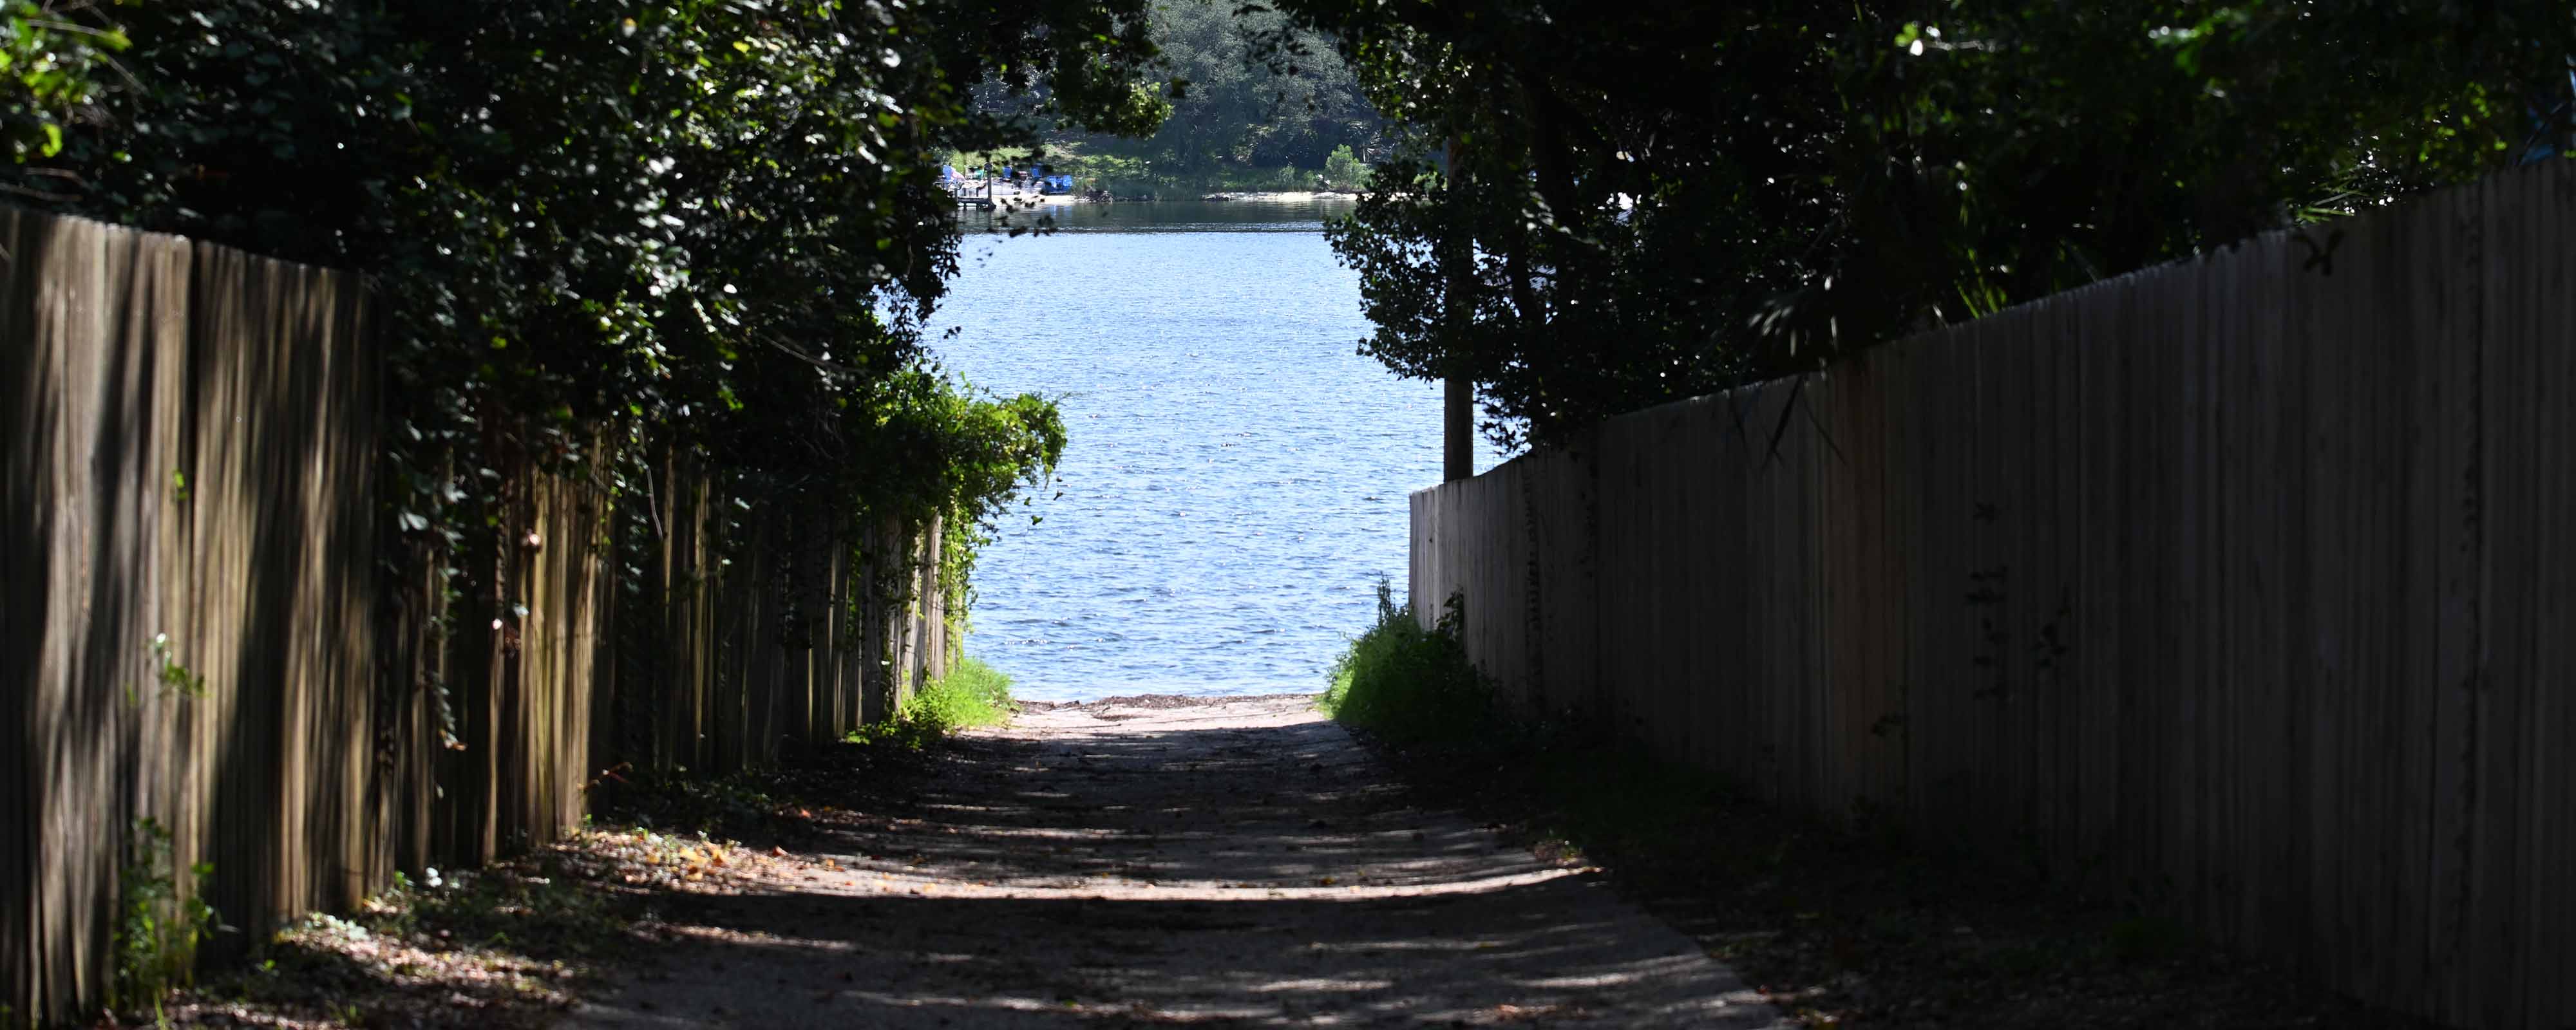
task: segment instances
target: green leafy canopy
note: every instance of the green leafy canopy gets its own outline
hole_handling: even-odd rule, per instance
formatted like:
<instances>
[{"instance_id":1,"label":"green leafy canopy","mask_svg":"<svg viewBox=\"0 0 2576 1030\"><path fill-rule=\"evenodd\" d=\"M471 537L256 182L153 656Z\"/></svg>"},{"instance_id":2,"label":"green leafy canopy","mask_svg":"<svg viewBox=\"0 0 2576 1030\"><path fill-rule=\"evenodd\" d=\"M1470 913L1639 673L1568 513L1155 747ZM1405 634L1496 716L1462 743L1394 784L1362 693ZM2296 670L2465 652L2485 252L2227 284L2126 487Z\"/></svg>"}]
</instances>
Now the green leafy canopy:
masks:
<instances>
[{"instance_id":1,"label":"green leafy canopy","mask_svg":"<svg viewBox=\"0 0 2576 1030\"><path fill-rule=\"evenodd\" d=\"M1374 165L1374 191L1333 236L1342 258L1359 270L1375 333L1362 347L1406 376L1471 378L1484 398L1488 431L1507 444L1560 439L1614 413L1811 367L1844 352L2116 274L2480 174L2534 150L2564 149L2576 15L2563 0L2514 0L2474 5L2150 0L2073 4L2042 0L1902 0L1851 5L1643 3L1605 5L1556 0L1275 0L1299 30L1329 38L1397 128L1397 147Z\"/></svg>"},{"instance_id":2,"label":"green leafy canopy","mask_svg":"<svg viewBox=\"0 0 2576 1030\"><path fill-rule=\"evenodd\" d=\"M958 265L954 204L937 183L936 154L1033 143L1040 119L1108 133L1150 133L1162 110L1142 88L1155 57L1143 0L1002 2L870 0L733 0L393 3L370 0L180 0L122 5L6 0L10 89L0 100L12 141L43 117L72 129L0 167L0 187L54 208L366 274L376 294L392 378L388 518L411 539L446 548L488 530L509 468L604 468L619 488L642 490L650 457L674 446L729 474L877 511L986 513L1052 463L1063 434L1041 401L973 399L926 361L920 329ZM28 53L80 84L33 89ZM1013 113L977 105L978 87L1027 100ZM102 73L107 48L125 74Z\"/></svg>"}]
</instances>

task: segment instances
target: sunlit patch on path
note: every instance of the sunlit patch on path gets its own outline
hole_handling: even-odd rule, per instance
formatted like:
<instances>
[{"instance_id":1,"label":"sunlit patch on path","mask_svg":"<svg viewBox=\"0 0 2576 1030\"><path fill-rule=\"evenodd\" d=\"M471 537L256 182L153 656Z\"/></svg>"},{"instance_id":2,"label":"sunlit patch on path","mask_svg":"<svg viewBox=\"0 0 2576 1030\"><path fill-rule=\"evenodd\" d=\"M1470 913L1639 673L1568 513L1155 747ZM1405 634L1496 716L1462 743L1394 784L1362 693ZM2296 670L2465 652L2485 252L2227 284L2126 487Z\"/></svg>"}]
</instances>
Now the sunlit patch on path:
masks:
<instances>
[{"instance_id":1,"label":"sunlit patch on path","mask_svg":"<svg viewBox=\"0 0 2576 1030\"><path fill-rule=\"evenodd\" d=\"M765 868L746 890L669 914L657 958L572 1017L574 1026L1016 1027L1074 1025L1775 1027L1783 1017L1685 937L1617 901L1593 870L1547 862L1452 813L1418 809L1391 775L1301 697L1244 699L1125 699L1025 712L1010 729L976 734L918 795L841 823L828 843Z\"/></svg>"}]
</instances>

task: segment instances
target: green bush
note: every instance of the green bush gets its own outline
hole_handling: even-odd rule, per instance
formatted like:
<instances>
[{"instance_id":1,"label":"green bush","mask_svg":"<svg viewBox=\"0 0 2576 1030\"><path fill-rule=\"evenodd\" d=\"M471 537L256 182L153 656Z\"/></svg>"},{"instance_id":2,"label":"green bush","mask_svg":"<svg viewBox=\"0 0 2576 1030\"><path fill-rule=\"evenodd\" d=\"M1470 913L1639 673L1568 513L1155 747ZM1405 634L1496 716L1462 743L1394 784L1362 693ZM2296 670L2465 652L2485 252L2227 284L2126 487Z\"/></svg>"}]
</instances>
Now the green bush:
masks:
<instances>
[{"instance_id":1,"label":"green bush","mask_svg":"<svg viewBox=\"0 0 2576 1030\"><path fill-rule=\"evenodd\" d=\"M1378 586L1378 621L1354 640L1330 671L1330 685L1318 704L1331 718L1399 742L1462 742L1490 737L1499 727L1492 685L1471 665L1462 643L1463 610L1454 597L1432 628L1419 625L1410 598L1404 606L1393 603L1391 584L1383 579Z\"/></svg>"},{"instance_id":2,"label":"green bush","mask_svg":"<svg viewBox=\"0 0 2576 1030\"><path fill-rule=\"evenodd\" d=\"M1347 144L1336 148L1326 159L1323 175L1327 182L1335 188L1347 190L1364 189L1369 183L1369 166L1356 156Z\"/></svg>"},{"instance_id":3,"label":"green bush","mask_svg":"<svg viewBox=\"0 0 2576 1030\"><path fill-rule=\"evenodd\" d=\"M943 732L969 727L999 725L1009 718L1011 707L1008 676L974 658L961 658L946 675L927 683L902 704L901 719Z\"/></svg>"}]
</instances>

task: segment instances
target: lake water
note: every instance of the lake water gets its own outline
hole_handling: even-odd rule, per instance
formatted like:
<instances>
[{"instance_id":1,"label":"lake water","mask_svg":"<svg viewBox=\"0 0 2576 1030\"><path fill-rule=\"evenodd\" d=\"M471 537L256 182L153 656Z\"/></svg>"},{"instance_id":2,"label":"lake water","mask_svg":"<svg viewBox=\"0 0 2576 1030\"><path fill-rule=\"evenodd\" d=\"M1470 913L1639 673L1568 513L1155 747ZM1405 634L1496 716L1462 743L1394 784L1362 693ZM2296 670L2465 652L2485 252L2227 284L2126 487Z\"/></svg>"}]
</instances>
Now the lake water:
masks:
<instances>
[{"instance_id":1,"label":"lake water","mask_svg":"<svg viewBox=\"0 0 2576 1030\"><path fill-rule=\"evenodd\" d=\"M1402 380L1354 349L1371 328L1361 313L1356 274L1338 265L1321 233L1323 219L1344 209L1329 203L1158 203L1056 207L1057 233L1013 238L975 233L991 216L970 215L962 271L933 325L959 332L933 344L943 363L977 385L1005 394L1031 390L1059 397L1071 435L1055 491L1004 524L980 561L968 651L1012 676L1018 697L1063 700L1140 693L1235 694L1320 691L1331 659L1373 618L1377 577L1389 576L1401 601L1407 560L1408 493L1439 480L1440 389L1429 382Z\"/></svg>"}]
</instances>

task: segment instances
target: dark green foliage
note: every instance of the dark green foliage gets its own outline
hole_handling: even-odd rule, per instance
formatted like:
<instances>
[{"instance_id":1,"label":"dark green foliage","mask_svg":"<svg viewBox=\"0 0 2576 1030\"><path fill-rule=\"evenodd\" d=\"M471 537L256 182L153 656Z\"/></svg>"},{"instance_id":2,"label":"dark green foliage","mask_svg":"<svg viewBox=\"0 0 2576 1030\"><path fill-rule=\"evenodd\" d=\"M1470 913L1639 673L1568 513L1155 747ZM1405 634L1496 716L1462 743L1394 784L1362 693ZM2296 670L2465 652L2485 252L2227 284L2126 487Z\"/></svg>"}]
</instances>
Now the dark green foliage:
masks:
<instances>
[{"instance_id":1,"label":"dark green foliage","mask_svg":"<svg viewBox=\"0 0 2576 1030\"><path fill-rule=\"evenodd\" d=\"M1220 0L1164 0L1152 6L1151 37L1163 56L1156 72L1168 78L1170 114L1150 137L1131 139L1072 132L1052 134L1049 143L1059 170L1090 178L1124 195L1167 189L1311 189L1337 148L1369 152L1378 142L1384 124L1349 67L1319 35L1303 33L1304 55L1274 61L1269 35L1286 31L1283 16Z\"/></svg>"},{"instance_id":2,"label":"dark green foliage","mask_svg":"<svg viewBox=\"0 0 2576 1030\"><path fill-rule=\"evenodd\" d=\"M1067 442L1067 431L1055 402L1029 393L1006 398L985 396L929 370L914 369L880 379L843 410L847 437L868 460L856 473L863 478L862 494L880 505L920 516L947 512L971 524L998 516L1022 482L1052 474Z\"/></svg>"},{"instance_id":3,"label":"dark green foliage","mask_svg":"<svg viewBox=\"0 0 2576 1030\"><path fill-rule=\"evenodd\" d=\"M2564 0L2516 0L2479 6L2351 4L2332 12L2290 2L1878 2L1858 4L1578 4L1555 0L1480 0L1468 3L1277 0L1301 27L1329 37L1395 124L1396 149L1376 164L1376 191L1335 234L1335 246L1358 271L1377 332L1363 347L1406 376L1468 375L1478 385L1497 439L1551 441L1617 412L1817 365L1839 353L2311 219L2476 175L2522 155L2534 129L2529 110L2565 96L2576 22Z\"/></svg>"},{"instance_id":4,"label":"dark green foliage","mask_svg":"<svg viewBox=\"0 0 2576 1030\"><path fill-rule=\"evenodd\" d=\"M61 152L68 133L78 131L79 123L99 119L99 101L119 70L113 54L128 48L126 36L98 14L103 0L0 0L0 144L13 164L51 158ZM63 195L53 190L18 185L5 192L44 200Z\"/></svg>"},{"instance_id":5,"label":"dark green foliage","mask_svg":"<svg viewBox=\"0 0 2576 1030\"><path fill-rule=\"evenodd\" d=\"M1382 579L1378 588L1378 618L1335 663L1319 705L1334 719L1402 744L1467 741L1490 737L1500 726L1491 685L1469 662L1460 638L1464 617L1454 601L1432 628L1424 629L1415 617L1410 599L1403 606L1393 603L1390 583Z\"/></svg>"},{"instance_id":6,"label":"dark green foliage","mask_svg":"<svg viewBox=\"0 0 2576 1030\"><path fill-rule=\"evenodd\" d=\"M1369 170L1366 162L1362 160L1347 146L1339 146L1326 159L1323 176L1327 183L1339 189L1350 190L1365 187L1369 181Z\"/></svg>"},{"instance_id":7,"label":"dark green foliage","mask_svg":"<svg viewBox=\"0 0 2576 1030\"><path fill-rule=\"evenodd\" d=\"M187 0L77 9L88 32L31 37L25 0L9 0L7 52L54 51L90 84L64 93L1 80L0 115L14 140L32 117L77 118L62 140L0 166L0 189L53 208L365 274L378 298L375 321L389 369L384 516L408 547L387 560L472 568L456 556L491 549L526 470L600 471L619 492L651 493L651 462L672 449L723 475L744 499L793 500L831 518L982 521L1053 467L1064 429L1043 398L979 398L927 362L920 330L957 265L954 202L938 187L935 154L1035 142L1038 122L978 108L972 90L1020 96L1052 123L1111 133L1149 133L1163 110L1147 88L1146 1L895 4L872 0L573 0L567 3ZM75 51L130 41L113 78Z\"/></svg>"},{"instance_id":8,"label":"dark green foliage","mask_svg":"<svg viewBox=\"0 0 2576 1030\"><path fill-rule=\"evenodd\" d=\"M430 648L509 647L518 639L441 632L527 614L498 561L529 527L529 486L548 473L608 486L619 523L554 545L642 553L674 536L777 549L753 587L804 597L833 546L889 538L943 516L955 545L1049 472L1066 443L1062 419L1046 399L975 394L927 360L921 328L956 268L957 225L930 156L957 147L1034 143L1035 123L997 117L968 102L978 82L1028 93L1044 77L1043 111L1060 122L1111 132L1149 132L1161 110L1140 87L1151 59L1142 0L897 4L864 0L736 0L396 3L367 0L167 0L121 4L0 0L0 130L13 148L0 170L4 198L352 272L368 283L372 358L382 360L381 561L405 590L439 572L440 626L410 624ZM185 970L195 928L175 871L128 867L118 998L136 1003ZM451 747L503 737L476 728L480 712L433 675L414 680L387 669L385 690L423 689ZM176 695L226 689L182 665L183 651L155 654L161 686ZM624 592L692 589L635 560L617 563ZM718 525L668 526L669 511L772 533L768 542ZM789 647L816 613L776 605ZM972 549L951 547L948 567L963 577ZM718 549L697 572L741 554Z\"/></svg>"}]
</instances>

